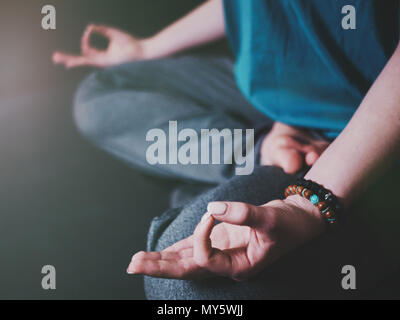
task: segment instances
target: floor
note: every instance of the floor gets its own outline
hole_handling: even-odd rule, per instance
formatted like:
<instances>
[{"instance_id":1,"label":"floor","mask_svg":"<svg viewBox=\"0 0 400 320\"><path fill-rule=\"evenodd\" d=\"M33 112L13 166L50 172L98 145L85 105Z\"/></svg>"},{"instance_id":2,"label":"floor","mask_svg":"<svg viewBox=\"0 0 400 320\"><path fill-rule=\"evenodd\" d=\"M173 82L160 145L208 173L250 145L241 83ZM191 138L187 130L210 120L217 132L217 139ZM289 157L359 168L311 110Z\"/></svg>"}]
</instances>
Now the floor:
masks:
<instances>
[{"instance_id":1,"label":"floor","mask_svg":"<svg viewBox=\"0 0 400 320\"><path fill-rule=\"evenodd\" d=\"M93 147L78 135L73 124L70 106L74 85L64 88L0 100L0 212L1 216L0 231L0 250L2 259L0 266L0 299L144 299L141 277L128 276L125 271L133 253L145 248L145 237L151 218L160 213L168 206L167 191L165 185L143 176ZM56 290L44 291L41 286L41 270L44 265L54 265L56 269Z\"/></svg>"},{"instance_id":2,"label":"floor","mask_svg":"<svg viewBox=\"0 0 400 320\"><path fill-rule=\"evenodd\" d=\"M121 28L141 37L149 36L200 4L201 0L113 0L84 0L51 0L56 9L57 29L44 31L41 27L41 8L49 2L43 0L2 0L0 7L0 244L0 299L144 299L142 277L128 276L125 271L134 252L145 248L145 239L151 218L166 210L168 203L168 186L164 183L144 176L93 147L78 134L72 120L71 103L77 85L91 70L87 69L70 71L52 65L50 57L55 49L78 52L81 34L88 23L103 23ZM56 269L56 290L44 291L41 286L43 265L53 265Z\"/></svg>"}]
</instances>

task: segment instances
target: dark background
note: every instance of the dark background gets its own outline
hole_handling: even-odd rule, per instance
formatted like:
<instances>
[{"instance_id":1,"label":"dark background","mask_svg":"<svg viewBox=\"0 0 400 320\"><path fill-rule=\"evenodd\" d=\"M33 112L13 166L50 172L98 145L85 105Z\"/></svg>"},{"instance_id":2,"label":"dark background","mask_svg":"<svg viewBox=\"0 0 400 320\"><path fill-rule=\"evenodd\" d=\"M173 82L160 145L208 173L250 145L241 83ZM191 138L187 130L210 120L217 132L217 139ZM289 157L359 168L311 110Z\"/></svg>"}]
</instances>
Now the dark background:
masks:
<instances>
[{"instance_id":1,"label":"dark background","mask_svg":"<svg viewBox=\"0 0 400 320\"><path fill-rule=\"evenodd\" d=\"M202 2L198 0L65 0L61 1L17 0L2 0L0 4L0 299L144 299L142 278L127 275L125 271L134 252L145 249L146 234L152 217L167 209L169 184L140 174L92 146L78 135L72 120L71 103L76 86L91 69L66 71L61 67L54 67L51 62L51 54L56 48L78 53L81 33L89 22L104 23L122 28L140 37L149 36ZM57 30L47 31L41 29L41 7L46 4L55 5L57 14ZM41 287L41 268L46 264L55 265L57 272L57 290L44 291Z\"/></svg>"}]
</instances>

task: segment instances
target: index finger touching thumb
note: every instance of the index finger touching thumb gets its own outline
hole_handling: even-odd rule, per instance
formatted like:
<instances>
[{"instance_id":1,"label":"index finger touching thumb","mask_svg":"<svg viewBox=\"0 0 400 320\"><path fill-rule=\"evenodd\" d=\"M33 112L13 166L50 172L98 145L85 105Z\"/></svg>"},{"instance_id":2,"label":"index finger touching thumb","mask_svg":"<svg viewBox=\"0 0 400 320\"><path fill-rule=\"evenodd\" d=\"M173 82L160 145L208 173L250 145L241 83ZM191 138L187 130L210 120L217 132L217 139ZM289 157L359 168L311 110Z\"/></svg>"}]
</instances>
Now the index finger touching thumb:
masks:
<instances>
[{"instance_id":1,"label":"index finger touching thumb","mask_svg":"<svg viewBox=\"0 0 400 320\"><path fill-rule=\"evenodd\" d=\"M261 219L259 207L248 204L239 202L210 202L208 205L207 211L216 219L220 221L238 225L252 226L257 225Z\"/></svg>"}]
</instances>

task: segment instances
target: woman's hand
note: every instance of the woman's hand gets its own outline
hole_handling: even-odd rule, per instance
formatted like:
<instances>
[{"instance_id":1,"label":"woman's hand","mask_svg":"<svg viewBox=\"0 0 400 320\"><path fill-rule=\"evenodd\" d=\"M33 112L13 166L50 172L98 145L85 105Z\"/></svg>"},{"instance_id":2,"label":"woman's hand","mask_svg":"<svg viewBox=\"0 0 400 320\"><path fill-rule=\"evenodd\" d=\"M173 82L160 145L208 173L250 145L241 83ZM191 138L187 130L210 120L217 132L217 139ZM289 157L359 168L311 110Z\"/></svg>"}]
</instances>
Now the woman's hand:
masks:
<instances>
[{"instance_id":1,"label":"woman's hand","mask_svg":"<svg viewBox=\"0 0 400 320\"><path fill-rule=\"evenodd\" d=\"M288 174L292 174L300 170L304 164L311 166L316 162L324 150L329 146L329 142L323 140L319 140L311 136L307 131L292 127L282 123L276 122L271 130L262 142L260 153L260 161L261 165L272 165L280 167Z\"/></svg>"},{"instance_id":2,"label":"woman's hand","mask_svg":"<svg viewBox=\"0 0 400 320\"><path fill-rule=\"evenodd\" d=\"M73 55L60 52L55 52L53 55L53 62L56 64L61 64L68 68L72 68L86 66L103 67L107 67L131 61L146 59L144 40L139 40L127 33L115 28L101 25L89 25L86 29L81 40L81 55ZM100 50L95 48L90 45L90 36L95 33L99 34L109 39L108 47L104 50Z\"/></svg>"},{"instance_id":3,"label":"woman's hand","mask_svg":"<svg viewBox=\"0 0 400 320\"><path fill-rule=\"evenodd\" d=\"M284 200L276 200L259 207L237 202L215 202L209 204L208 211L196 228L193 235L176 243L168 248L160 252L140 252L134 255L127 271L131 274L142 274L157 277L183 279L189 279L213 276L222 276L238 280L243 280L255 274L268 265L272 263L284 254L310 240L324 231L324 223L319 210L307 200L297 195L293 195ZM214 227L215 219L222 222Z\"/></svg>"},{"instance_id":4,"label":"woman's hand","mask_svg":"<svg viewBox=\"0 0 400 320\"><path fill-rule=\"evenodd\" d=\"M83 35L81 42L81 55L72 55L56 51L53 55L53 62L56 64L62 64L69 68L85 66L103 67L107 67L131 61L163 58L184 50L205 44L222 38L225 34L225 25L222 0L214 0L212 1L206 1L198 7L180 19L168 26L152 37L144 39L138 39L125 32L114 28L101 25L89 25ZM90 46L90 35L96 33L105 36L110 41L107 50L99 50Z\"/></svg>"}]
</instances>

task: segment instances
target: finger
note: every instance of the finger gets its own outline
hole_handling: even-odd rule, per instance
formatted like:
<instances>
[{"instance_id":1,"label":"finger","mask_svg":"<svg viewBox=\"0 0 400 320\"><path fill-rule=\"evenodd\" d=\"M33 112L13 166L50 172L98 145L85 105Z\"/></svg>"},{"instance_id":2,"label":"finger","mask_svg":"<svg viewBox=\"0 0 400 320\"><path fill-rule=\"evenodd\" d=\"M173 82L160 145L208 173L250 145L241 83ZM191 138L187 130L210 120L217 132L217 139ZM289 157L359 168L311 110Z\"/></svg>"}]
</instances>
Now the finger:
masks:
<instances>
[{"instance_id":1,"label":"finger","mask_svg":"<svg viewBox=\"0 0 400 320\"><path fill-rule=\"evenodd\" d=\"M181 260L150 260L143 259L132 261L128 267L127 273L132 274L141 274L155 277L166 278L174 278L179 279L189 275L189 271L191 270L190 265L191 265L189 259L187 261ZM192 261L192 267L194 264Z\"/></svg>"},{"instance_id":2,"label":"finger","mask_svg":"<svg viewBox=\"0 0 400 320\"><path fill-rule=\"evenodd\" d=\"M90 66L94 65L91 60L86 57L82 56L78 56L76 57L71 57L65 64L66 68L70 69L71 68L81 67L86 66Z\"/></svg>"},{"instance_id":3,"label":"finger","mask_svg":"<svg viewBox=\"0 0 400 320\"><path fill-rule=\"evenodd\" d=\"M121 31L115 28L103 25L99 25L93 24L89 26L91 27L90 28L92 33L96 33L105 36L106 38L110 38L115 34L120 32Z\"/></svg>"},{"instance_id":4,"label":"finger","mask_svg":"<svg viewBox=\"0 0 400 320\"><path fill-rule=\"evenodd\" d=\"M329 146L329 142L324 140L317 140L312 142L312 148L311 148L306 152L305 159L307 165L312 166L318 159L321 155L327 148Z\"/></svg>"},{"instance_id":5,"label":"finger","mask_svg":"<svg viewBox=\"0 0 400 320\"><path fill-rule=\"evenodd\" d=\"M193 246L193 236L191 236L189 237L179 241L172 245L163 250L165 251L179 251L185 249L194 247Z\"/></svg>"},{"instance_id":6,"label":"finger","mask_svg":"<svg viewBox=\"0 0 400 320\"><path fill-rule=\"evenodd\" d=\"M132 256L131 262L137 260L177 260L181 258L180 254L176 252L167 252L163 251L159 252L149 252L141 251Z\"/></svg>"},{"instance_id":7,"label":"finger","mask_svg":"<svg viewBox=\"0 0 400 320\"><path fill-rule=\"evenodd\" d=\"M81 39L81 50L83 55L86 56L98 51L90 45L90 38L92 34L93 30L93 26L91 25L89 25L85 30Z\"/></svg>"},{"instance_id":8,"label":"finger","mask_svg":"<svg viewBox=\"0 0 400 320\"><path fill-rule=\"evenodd\" d=\"M329 147L330 143L329 141L323 140L317 140L312 142L312 144L315 146L316 152L317 150L319 154L321 154Z\"/></svg>"},{"instance_id":9,"label":"finger","mask_svg":"<svg viewBox=\"0 0 400 320\"><path fill-rule=\"evenodd\" d=\"M82 56L72 55L60 52L55 52L52 59L54 64L61 64L65 66L67 68L72 68L80 66L86 66L93 65L93 63L86 57Z\"/></svg>"},{"instance_id":10,"label":"finger","mask_svg":"<svg viewBox=\"0 0 400 320\"><path fill-rule=\"evenodd\" d=\"M52 60L54 64L60 64L64 63L64 61L68 59L71 55L58 51L55 51L52 56Z\"/></svg>"},{"instance_id":11,"label":"finger","mask_svg":"<svg viewBox=\"0 0 400 320\"><path fill-rule=\"evenodd\" d=\"M303 150L304 146L308 146L308 144L304 142L301 142L297 140L293 137L289 135L285 135L277 137L274 143L276 148L293 148L299 150Z\"/></svg>"},{"instance_id":12,"label":"finger","mask_svg":"<svg viewBox=\"0 0 400 320\"><path fill-rule=\"evenodd\" d=\"M311 166L317 161L320 156L320 154L314 151L310 151L312 152L307 153L305 157L306 164L309 166Z\"/></svg>"},{"instance_id":13,"label":"finger","mask_svg":"<svg viewBox=\"0 0 400 320\"><path fill-rule=\"evenodd\" d=\"M196 228L194 232L193 249L193 257L195 261L198 265L202 267L206 267L209 261L210 257L212 253L212 249L210 236L214 225L214 218L207 212L203 217L201 221Z\"/></svg>"},{"instance_id":14,"label":"finger","mask_svg":"<svg viewBox=\"0 0 400 320\"><path fill-rule=\"evenodd\" d=\"M259 207L244 203L238 202L212 202L208 204L207 211L216 219L220 221L225 222L232 224L239 225L243 225L252 227L254 226L258 226L263 219L263 215L260 211Z\"/></svg>"},{"instance_id":15,"label":"finger","mask_svg":"<svg viewBox=\"0 0 400 320\"><path fill-rule=\"evenodd\" d=\"M275 152L270 156L272 164L281 167L286 173L291 174L295 173L303 167L304 162L309 166L314 164L320 155L324 151L322 147L307 140L303 140L299 141L293 137L289 136L285 136L280 138L277 142L277 147Z\"/></svg>"},{"instance_id":16,"label":"finger","mask_svg":"<svg viewBox=\"0 0 400 320\"><path fill-rule=\"evenodd\" d=\"M276 143L274 150L269 156L268 165L274 165L282 168L286 173L291 174L295 173L301 169L303 165L304 161L304 153L310 150L310 145L305 144L298 141L290 136L282 136L277 139L275 143Z\"/></svg>"},{"instance_id":17,"label":"finger","mask_svg":"<svg viewBox=\"0 0 400 320\"><path fill-rule=\"evenodd\" d=\"M186 258L194 256L193 255L193 248L187 248L179 251L165 251L165 250L157 252L146 252L142 251L137 253L132 257L131 261L138 259L155 260L178 260L182 258Z\"/></svg>"},{"instance_id":18,"label":"finger","mask_svg":"<svg viewBox=\"0 0 400 320\"><path fill-rule=\"evenodd\" d=\"M282 136L278 138L277 139L275 143L276 144L276 148L291 148L299 151L305 154L314 151L318 153L320 153L324 150L316 143L315 143L311 140L304 137L301 138L287 135L288 136Z\"/></svg>"},{"instance_id":19,"label":"finger","mask_svg":"<svg viewBox=\"0 0 400 320\"><path fill-rule=\"evenodd\" d=\"M179 255L181 259L190 258L194 257L193 256L193 247L189 248L187 248L179 251L177 252Z\"/></svg>"},{"instance_id":20,"label":"finger","mask_svg":"<svg viewBox=\"0 0 400 320\"><path fill-rule=\"evenodd\" d=\"M281 167L286 173L291 174L295 173L301 169L303 165L304 161L304 155L298 150L290 148L278 148L274 153L272 157L272 164Z\"/></svg>"}]
</instances>

